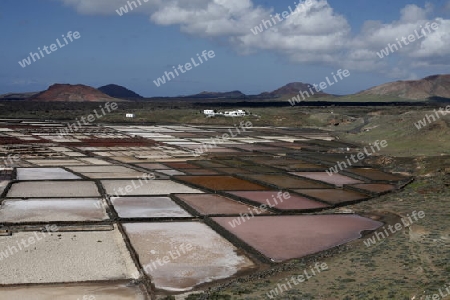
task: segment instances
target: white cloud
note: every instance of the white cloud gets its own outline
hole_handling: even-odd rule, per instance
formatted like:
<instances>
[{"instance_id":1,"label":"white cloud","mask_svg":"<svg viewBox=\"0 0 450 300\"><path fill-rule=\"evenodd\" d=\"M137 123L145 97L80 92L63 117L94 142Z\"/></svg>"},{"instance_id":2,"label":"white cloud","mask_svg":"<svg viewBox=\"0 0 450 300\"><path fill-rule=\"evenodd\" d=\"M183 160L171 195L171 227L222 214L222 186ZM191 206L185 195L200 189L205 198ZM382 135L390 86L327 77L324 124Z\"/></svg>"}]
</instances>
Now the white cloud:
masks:
<instances>
[{"instance_id":1,"label":"white cloud","mask_svg":"<svg viewBox=\"0 0 450 300\"><path fill-rule=\"evenodd\" d=\"M401 10L401 15L400 22L403 23L416 23L419 21L426 20L428 15L433 11L433 7L431 3L426 3L424 8L418 7L417 5L413 4L408 5Z\"/></svg>"},{"instance_id":2,"label":"white cloud","mask_svg":"<svg viewBox=\"0 0 450 300\"><path fill-rule=\"evenodd\" d=\"M346 18L335 11L326 0L310 0L312 6L300 10L297 14L293 15L261 33L254 35L251 29L278 13L283 12L255 5L251 0L146 0L138 0L142 3L130 13L147 15L150 21L161 26L179 26L180 30L186 34L203 37L226 39L241 55L263 50L280 54L293 62L326 64L366 71L376 71L393 74L413 74L410 70L398 71L404 68L412 68L420 61L421 65L448 65L450 60L450 20L441 18L430 19L434 9L433 5L428 3L423 8L413 4L405 6L399 13L399 19L389 23L373 20L366 21L359 32L351 28ZM58 0L74 8L81 14L108 14L117 16L116 10L128 2L123 0ZM380 60L376 53L388 45L421 29L428 22L435 22L439 24L439 28L421 39L401 49L387 59ZM446 6L450 7L450 0Z\"/></svg>"}]
</instances>

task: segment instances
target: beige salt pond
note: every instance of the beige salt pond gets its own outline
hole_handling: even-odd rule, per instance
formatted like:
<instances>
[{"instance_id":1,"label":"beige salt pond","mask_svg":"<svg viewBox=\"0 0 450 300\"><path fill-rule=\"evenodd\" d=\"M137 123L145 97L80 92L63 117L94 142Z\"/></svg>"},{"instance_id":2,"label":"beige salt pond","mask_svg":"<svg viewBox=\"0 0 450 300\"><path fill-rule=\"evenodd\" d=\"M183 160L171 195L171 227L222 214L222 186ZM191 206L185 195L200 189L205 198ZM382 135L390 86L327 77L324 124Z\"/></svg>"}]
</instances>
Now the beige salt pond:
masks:
<instances>
[{"instance_id":1,"label":"beige salt pond","mask_svg":"<svg viewBox=\"0 0 450 300\"><path fill-rule=\"evenodd\" d=\"M99 192L97 187L94 182L86 181L55 181L51 182L43 181L37 182L27 181L25 182L20 182L12 184L11 188L8 192L7 197L34 198L59 197L100 197Z\"/></svg>"},{"instance_id":2,"label":"beige salt pond","mask_svg":"<svg viewBox=\"0 0 450 300\"><path fill-rule=\"evenodd\" d=\"M17 168L17 179L20 180L57 180L78 179L82 179L79 177L72 173L61 168Z\"/></svg>"},{"instance_id":3,"label":"beige salt pond","mask_svg":"<svg viewBox=\"0 0 450 300\"><path fill-rule=\"evenodd\" d=\"M71 221L99 221L108 219L108 217L102 199L84 199L39 199L17 200L5 200L1 203L0 210L0 223L44 222Z\"/></svg>"},{"instance_id":4,"label":"beige salt pond","mask_svg":"<svg viewBox=\"0 0 450 300\"><path fill-rule=\"evenodd\" d=\"M0 284L50 283L77 282L100 280L136 279L140 276L127 249L121 233L116 229L105 231L63 231L49 232L31 231L14 233L10 236L0 236L0 249L9 249L7 258L3 256L1 261ZM28 247L24 246L22 241L25 241Z\"/></svg>"},{"instance_id":5,"label":"beige salt pond","mask_svg":"<svg viewBox=\"0 0 450 300\"><path fill-rule=\"evenodd\" d=\"M15 286L10 286L0 287L0 300L11 300L15 299L36 300L65 300L69 299L76 300L133 300L149 300L150 298L145 295L145 289L141 286L132 285L131 283L127 282L122 283L107 282L103 283L66 284L64 284Z\"/></svg>"},{"instance_id":6,"label":"beige salt pond","mask_svg":"<svg viewBox=\"0 0 450 300\"><path fill-rule=\"evenodd\" d=\"M133 178L142 177L146 174L136 170L121 166L79 166L77 167L68 167L73 171L81 174L92 179L120 178Z\"/></svg>"}]
</instances>

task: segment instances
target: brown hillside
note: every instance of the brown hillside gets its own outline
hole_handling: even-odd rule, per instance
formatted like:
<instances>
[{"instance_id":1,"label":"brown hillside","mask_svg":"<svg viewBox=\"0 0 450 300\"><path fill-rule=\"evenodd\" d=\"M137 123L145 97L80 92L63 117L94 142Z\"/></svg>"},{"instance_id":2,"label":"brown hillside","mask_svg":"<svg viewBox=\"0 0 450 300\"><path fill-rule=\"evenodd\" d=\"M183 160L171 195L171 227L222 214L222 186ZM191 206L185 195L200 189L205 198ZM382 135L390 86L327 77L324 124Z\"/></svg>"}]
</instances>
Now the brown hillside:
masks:
<instances>
[{"instance_id":1,"label":"brown hillside","mask_svg":"<svg viewBox=\"0 0 450 300\"><path fill-rule=\"evenodd\" d=\"M31 97L30 100L35 101L46 101L69 102L83 102L85 101L94 102L115 101L118 100L107 95L92 87L79 84L78 85L64 84L54 84L45 91Z\"/></svg>"},{"instance_id":2,"label":"brown hillside","mask_svg":"<svg viewBox=\"0 0 450 300\"><path fill-rule=\"evenodd\" d=\"M418 80L402 81L392 82L380 85L361 92L358 94L365 95L385 95L394 96L402 98L419 100L422 99L427 99L431 97L435 97L450 98L450 75L434 75Z\"/></svg>"}]
</instances>

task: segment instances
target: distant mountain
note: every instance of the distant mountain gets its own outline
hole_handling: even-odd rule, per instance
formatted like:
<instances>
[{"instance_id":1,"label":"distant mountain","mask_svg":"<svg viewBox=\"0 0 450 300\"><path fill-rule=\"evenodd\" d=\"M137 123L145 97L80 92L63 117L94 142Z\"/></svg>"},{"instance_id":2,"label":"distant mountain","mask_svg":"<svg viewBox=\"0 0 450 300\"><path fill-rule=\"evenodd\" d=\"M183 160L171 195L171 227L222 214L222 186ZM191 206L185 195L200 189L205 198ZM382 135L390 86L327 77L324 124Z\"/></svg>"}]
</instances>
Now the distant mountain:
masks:
<instances>
[{"instance_id":1,"label":"distant mountain","mask_svg":"<svg viewBox=\"0 0 450 300\"><path fill-rule=\"evenodd\" d=\"M40 92L28 92L26 93L11 93L0 95L0 100L25 100L39 93Z\"/></svg>"},{"instance_id":2,"label":"distant mountain","mask_svg":"<svg viewBox=\"0 0 450 300\"><path fill-rule=\"evenodd\" d=\"M107 95L92 87L84 85L79 84L75 85L67 84L54 84L46 90L35 95L29 98L29 100L34 101L42 101L73 102L81 102L85 101L94 102L115 101L118 100Z\"/></svg>"},{"instance_id":3,"label":"distant mountain","mask_svg":"<svg viewBox=\"0 0 450 300\"><path fill-rule=\"evenodd\" d=\"M434 75L419 80L399 81L382 84L361 92L356 95L368 95L389 96L393 96L401 98L416 100L423 100L433 98L450 98L450 75Z\"/></svg>"},{"instance_id":4,"label":"distant mountain","mask_svg":"<svg viewBox=\"0 0 450 300\"><path fill-rule=\"evenodd\" d=\"M128 99L132 99L143 98L142 96L122 86L121 86L114 84L110 84L98 88L98 90L109 96L116 98Z\"/></svg>"},{"instance_id":5,"label":"distant mountain","mask_svg":"<svg viewBox=\"0 0 450 300\"><path fill-rule=\"evenodd\" d=\"M230 98L234 99L241 98L246 98L246 95L239 91L223 92L210 92L204 91L198 94L186 96L185 98L189 98L208 99L217 99Z\"/></svg>"},{"instance_id":6,"label":"distant mountain","mask_svg":"<svg viewBox=\"0 0 450 300\"><path fill-rule=\"evenodd\" d=\"M307 83L297 82L292 82L271 92L265 92L258 95L259 97L263 97L278 98L282 97L298 95L300 91L306 91L311 94L310 88L314 93L314 96L330 96L332 95L322 92L323 91L318 92L314 89L313 85Z\"/></svg>"}]
</instances>

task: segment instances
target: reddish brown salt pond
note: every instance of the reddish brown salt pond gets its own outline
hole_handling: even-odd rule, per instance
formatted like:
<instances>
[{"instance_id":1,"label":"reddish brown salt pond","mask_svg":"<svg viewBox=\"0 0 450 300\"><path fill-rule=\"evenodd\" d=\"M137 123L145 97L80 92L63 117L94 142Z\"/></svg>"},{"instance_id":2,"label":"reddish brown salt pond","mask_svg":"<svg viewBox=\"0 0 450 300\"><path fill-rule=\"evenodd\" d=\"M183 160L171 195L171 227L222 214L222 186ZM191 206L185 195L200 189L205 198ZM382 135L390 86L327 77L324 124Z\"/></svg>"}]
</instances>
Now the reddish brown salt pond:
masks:
<instances>
[{"instance_id":1,"label":"reddish brown salt pond","mask_svg":"<svg viewBox=\"0 0 450 300\"><path fill-rule=\"evenodd\" d=\"M230 176L175 176L174 178L181 181L204 188L211 190L217 191L232 190L266 190L269 188L244 180L240 179Z\"/></svg>"},{"instance_id":2,"label":"reddish brown salt pond","mask_svg":"<svg viewBox=\"0 0 450 300\"><path fill-rule=\"evenodd\" d=\"M248 174L252 173L251 171L243 169L230 167L231 168L216 168L217 171L222 172L228 174Z\"/></svg>"},{"instance_id":3,"label":"reddish brown salt pond","mask_svg":"<svg viewBox=\"0 0 450 300\"><path fill-rule=\"evenodd\" d=\"M238 144L236 145L232 145L232 147L242 150L249 151L253 151L270 152L274 152L281 151L283 150L275 147L265 146L256 145L252 144Z\"/></svg>"},{"instance_id":4,"label":"reddish brown salt pond","mask_svg":"<svg viewBox=\"0 0 450 300\"><path fill-rule=\"evenodd\" d=\"M199 160L195 161L196 165L199 165L206 168L217 168L228 167L228 166L215 161L205 160Z\"/></svg>"},{"instance_id":5,"label":"reddish brown salt pond","mask_svg":"<svg viewBox=\"0 0 450 300\"><path fill-rule=\"evenodd\" d=\"M163 164L159 163L141 163L136 165L147 169L153 170L158 169L169 169L171 168Z\"/></svg>"},{"instance_id":6,"label":"reddish brown salt pond","mask_svg":"<svg viewBox=\"0 0 450 300\"><path fill-rule=\"evenodd\" d=\"M361 232L367 230L374 230L383 225L383 223L364 218L357 215L307 215L303 216L257 216L243 222L239 226L234 222L236 217L212 217L214 221L266 257L276 262L302 257L311 254L320 252L351 241L361 237Z\"/></svg>"},{"instance_id":7,"label":"reddish brown salt pond","mask_svg":"<svg viewBox=\"0 0 450 300\"><path fill-rule=\"evenodd\" d=\"M356 188L378 194L384 193L395 190L397 188L393 185L389 184L354 184L356 185L351 185L351 186Z\"/></svg>"},{"instance_id":8,"label":"reddish brown salt pond","mask_svg":"<svg viewBox=\"0 0 450 300\"><path fill-rule=\"evenodd\" d=\"M176 194L175 196L191 207L201 215L217 215L248 213L254 206L247 205L219 195L213 194Z\"/></svg>"},{"instance_id":9,"label":"reddish brown salt pond","mask_svg":"<svg viewBox=\"0 0 450 300\"><path fill-rule=\"evenodd\" d=\"M191 169L200 168L200 167L193 164L192 164L185 162L165 162L167 163L163 163L171 168L178 169Z\"/></svg>"},{"instance_id":10,"label":"reddish brown salt pond","mask_svg":"<svg viewBox=\"0 0 450 300\"><path fill-rule=\"evenodd\" d=\"M195 168L197 169L182 169L183 172L190 175L218 175L221 174L216 171L207 169L199 168Z\"/></svg>"},{"instance_id":11,"label":"reddish brown salt pond","mask_svg":"<svg viewBox=\"0 0 450 300\"><path fill-rule=\"evenodd\" d=\"M370 198L369 196L358 192L348 190L336 189L296 189L292 191L294 191L304 195L318 199L326 202L332 204L338 204L366 199Z\"/></svg>"},{"instance_id":12,"label":"reddish brown salt pond","mask_svg":"<svg viewBox=\"0 0 450 300\"><path fill-rule=\"evenodd\" d=\"M284 197L283 194L279 194L279 191L230 191L229 193L231 194L249 201L267 205L272 206L276 209L281 210L308 210L329 207L328 205L300 196L291 194L288 194L289 197Z\"/></svg>"},{"instance_id":13,"label":"reddish brown salt pond","mask_svg":"<svg viewBox=\"0 0 450 300\"><path fill-rule=\"evenodd\" d=\"M291 163L293 164L281 165L272 165L275 167L281 168L288 171L293 170L321 170L325 169L325 167L321 165L308 163Z\"/></svg>"},{"instance_id":14,"label":"reddish brown salt pond","mask_svg":"<svg viewBox=\"0 0 450 300\"><path fill-rule=\"evenodd\" d=\"M298 189L303 188L307 189L324 188L330 188L330 185L323 184L306 179L296 178L292 176L278 175L254 174L250 175L246 175L245 177L251 179L257 180L257 181L265 183L276 186L278 188L282 188L286 189L287 188ZM238 190L237 188L233 190Z\"/></svg>"},{"instance_id":15,"label":"reddish brown salt pond","mask_svg":"<svg viewBox=\"0 0 450 300\"><path fill-rule=\"evenodd\" d=\"M398 181L403 180L406 178L405 177L388 173L376 169L370 168L352 168L347 170L352 173L353 173L371 180L382 181Z\"/></svg>"}]
</instances>

